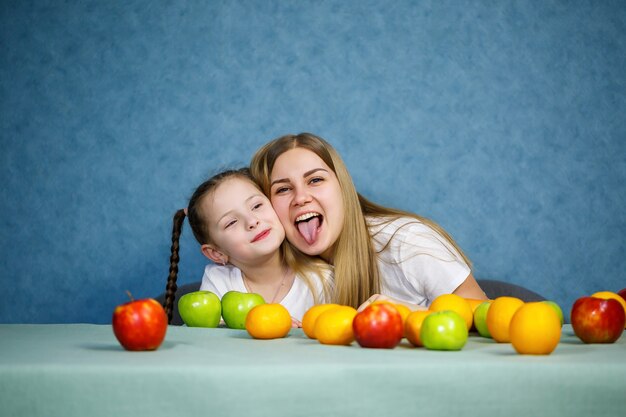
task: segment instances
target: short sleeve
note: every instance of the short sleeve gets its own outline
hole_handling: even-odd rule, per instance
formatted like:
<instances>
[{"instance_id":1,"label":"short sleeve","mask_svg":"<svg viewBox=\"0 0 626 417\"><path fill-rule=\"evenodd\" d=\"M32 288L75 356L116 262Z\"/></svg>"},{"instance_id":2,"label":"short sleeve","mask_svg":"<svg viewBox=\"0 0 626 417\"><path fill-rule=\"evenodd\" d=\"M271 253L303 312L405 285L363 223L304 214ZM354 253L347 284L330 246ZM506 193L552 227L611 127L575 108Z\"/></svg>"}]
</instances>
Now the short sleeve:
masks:
<instances>
[{"instance_id":1,"label":"short sleeve","mask_svg":"<svg viewBox=\"0 0 626 417\"><path fill-rule=\"evenodd\" d=\"M427 225L414 219L408 218L401 218L374 229L373 239L379 258L379 268L381 275L382 293L407 302L425 306L429 306L433 299L442 294L452 293L457 287L463 283L471 271L469 267L455 248L439 233Z\"/></svg>"}]
</instances>

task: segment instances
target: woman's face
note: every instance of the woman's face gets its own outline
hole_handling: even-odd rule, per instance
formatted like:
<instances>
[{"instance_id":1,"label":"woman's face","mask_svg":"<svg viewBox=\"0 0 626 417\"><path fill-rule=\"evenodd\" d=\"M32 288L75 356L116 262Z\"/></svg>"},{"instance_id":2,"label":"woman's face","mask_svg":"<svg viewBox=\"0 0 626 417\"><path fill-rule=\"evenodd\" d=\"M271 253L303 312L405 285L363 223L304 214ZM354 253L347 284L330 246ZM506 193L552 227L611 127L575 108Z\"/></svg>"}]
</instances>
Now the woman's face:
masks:
<instances>
[{"instance_id":1,"label":"woman's face","mask_svg":"<svg viewBox=\"0 0 626 417\"><path fill-rule=\"evenodd\" d=\"M310 255L319 255L328 262L332 262L334 246L343 228L344 220L344 209L340 185L335 174L325 162L313 152L303 148L295 148L284 153L276 159L271 175L270 200L285 230L286 236L290 243L304 253Z\"/></svg>"}]
</instances>

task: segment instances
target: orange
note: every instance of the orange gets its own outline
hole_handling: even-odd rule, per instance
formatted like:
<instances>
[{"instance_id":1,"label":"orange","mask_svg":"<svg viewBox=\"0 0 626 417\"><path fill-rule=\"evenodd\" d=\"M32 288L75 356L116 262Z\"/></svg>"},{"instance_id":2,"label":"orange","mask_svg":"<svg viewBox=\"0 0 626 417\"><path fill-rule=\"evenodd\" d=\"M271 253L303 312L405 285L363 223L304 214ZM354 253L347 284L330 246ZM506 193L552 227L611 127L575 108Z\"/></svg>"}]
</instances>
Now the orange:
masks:
<instances>
[{"instance_id":1,"label":"orange","mask_svg":"<svg viewBox=\"0 0 626 417\"><path fill-rule=\"evenodd\" d=\"M502 296L495 299L490 306L487 313L487 327L491 335L494 340L501 343L506 342L510 342L509 328L511 319L515 313L524 303L521 299L513 297Z\"/></svg>"},{"instance_id":2,"label":"orange","mask_svg":"<svg viewBox=\"0 0 626 417\"><path fill-rule=\"evenodd\" d=\"M472 309L472 313L474 313L477 307L484 302L490 300L478 299L472 299L466 298L466 299L470 305L471 309Z\"/></svg>"},{"instance_id":3,"label":"orange","mask_svg":"<svg viewBox=\"0 0 626 417\"><path fill-rule=\"evenodd\" d=\"M350 345L355 339L352 326L353 319L357 312L355 308L348 306L338 306L329 309L321 313L316 320L314 328L314 334L318 341L323 344L338 345Z\"/></svg>"},{"instance_id":4,"label":"orange","mask_svg":"<svg viewBox=\"0 0 626 417\"><path fill-rule=\"evenodd\" d=\"M302 328L305 334L310 338L315 340L314 330L316 321L320 314L330 308L340 306L337 304L320 304L310 307L305 313L302 319Z\"/></svg>"},{"instance_id":5,"label":"orange","mask_svg":"<svg viewBox=\"0 0 626 417\"><path fill-rule=\"evenodd\" d=\"M291 317L289 312L285 307L280 304L262 304L256 306L249 311L246 317L245 328L252 337L258 339L272 339L285 337L290 331L292 323Z\"/></svg>"},{"instance_id":6,"label":"orange","mask_svg":"<svg viewBox=\"0 0 626 417\"><path fill-rule=\"evenodd\" d=\"M560 319L554 308L543 302L531 302L523 305L516 311L511 320L509 331L511 343L517 352L521 354L546 355L551 353L557 346L559 342L561 334L561 324Z\"/></svg>"},{"instance_id":7,"label":"orange","mask_svg":"<svg viewBox=\"0 0 626 417\"><path fill-rule=\"evenodd\" d=\"M613 292L607 291L600 291L602 292L597 292L591 295L593 297L605 299L614 299L619 302L622 306L626 314L626 301L618 294ZM626 324L625 327L626 329Z\"/></svg>"},{"instance_id":8,"label":"orange","mask_svg":"<svg viewBox=\"0 0 626 417\"><path fill-rule=\"evenodd\" d=\"M430 310L418 310L410 313L406 319L405 324L405 335L408 341L413 345L419 347L423 346L420 336L420 332L424 319L430 314L434 312Z\"/></svg>"},{"instance_id":9,"label":"orange","mask_svg":"<svg viewBox=\"0 0 626 417\"><path fill-rule=\"evenodd\" d=\"M469 302L464 298L455 294L444 294L435 298L428 309L434 312L448 310L456 312L465 320L468 330L472 327L473 317L473 312Z\"/></svg>"},{"instance_id":10,"label":"orange","mask_svg":"<svg viewBox=\"0 0 626 417\"><path fill-rule=\"evenodd\" d=\"M394 304L394 305L400 314L402 318L403 328L404 329L405 324L408 317L412 312L410 308L402 304ZM403 335L403 337L406 337L406 333L404 330Z\"/></svg>"},{"instance_id":11,"label":"orange","mask_svg":"<svg viewBox=\"0 0 626 417\"><path fill-rule=\"evenodd\" d=\"M405 305L401 304L393 304L396 308L402 317L403 321L403 324L406 320L406 319L411 312L412 312L410 308Z\"/></svg>"}]
</instances>

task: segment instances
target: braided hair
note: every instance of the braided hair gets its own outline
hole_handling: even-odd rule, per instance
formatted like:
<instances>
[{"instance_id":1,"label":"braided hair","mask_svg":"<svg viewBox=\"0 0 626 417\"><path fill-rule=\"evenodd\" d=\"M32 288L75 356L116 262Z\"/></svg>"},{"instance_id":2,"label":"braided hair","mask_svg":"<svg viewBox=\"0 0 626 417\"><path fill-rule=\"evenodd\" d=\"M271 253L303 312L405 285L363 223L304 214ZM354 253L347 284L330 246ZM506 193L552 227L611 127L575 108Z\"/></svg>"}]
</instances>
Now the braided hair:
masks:
<instances>
[{"instance_id":1,"label":"braided hair","mask_svg":"<svg viewBox=\"0 0 626 417\"><path fill-rule=\"evenodd\" d=\"M168 319L168 324L172 321L173 308L176 296L179 256L179 243L185 217L187 217L195 239L202 245L210 242L210 238L208 230L207 220L200 209L201 201L227 179L236 178L240 178L248 180L256 185L251 176L248 168L239 168L241 169L229 170L221 172L213 176L197 187L189 201L187 209L181 209L177 210L173 217L172 238L169 273L167 280L164 306Z\"/></svg>"}]
</instances>

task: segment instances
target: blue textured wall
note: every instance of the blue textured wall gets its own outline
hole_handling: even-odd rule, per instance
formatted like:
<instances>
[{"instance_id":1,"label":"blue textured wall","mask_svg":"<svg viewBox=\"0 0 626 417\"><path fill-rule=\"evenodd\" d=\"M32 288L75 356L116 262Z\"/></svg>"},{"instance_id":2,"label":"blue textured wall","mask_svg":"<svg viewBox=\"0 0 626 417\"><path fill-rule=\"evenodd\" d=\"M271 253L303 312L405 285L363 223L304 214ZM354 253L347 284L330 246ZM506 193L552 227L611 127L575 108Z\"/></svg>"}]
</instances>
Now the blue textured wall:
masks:
<instances>
[{"instance_id":1,"label":"blue textured wall","mask_svg":"<svg viewBox=\"0 0 626 417\"><path fill-rule=\"evenodd\" d=\"M109 322L114 306L124 301L127 288L137 297L153 296L163 291L168 270L171 217L206 175L222 168L245 164L258 145L285 133L314 131L334 143L345 159L361 192L380 203L409 209L437 220L457 238L474 262L477 277L501 279L525 285L562 304L567 311L576 297L598 290L618 290L626 286L626 9L625 1L197 1L74 1L1 1L0 6L0 238L0 276L3 292L0 322ZM204 261L187 228L181 263L181 283L200 279Z\"/></svg>"}]
</instances>

